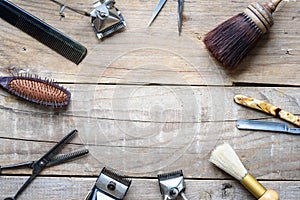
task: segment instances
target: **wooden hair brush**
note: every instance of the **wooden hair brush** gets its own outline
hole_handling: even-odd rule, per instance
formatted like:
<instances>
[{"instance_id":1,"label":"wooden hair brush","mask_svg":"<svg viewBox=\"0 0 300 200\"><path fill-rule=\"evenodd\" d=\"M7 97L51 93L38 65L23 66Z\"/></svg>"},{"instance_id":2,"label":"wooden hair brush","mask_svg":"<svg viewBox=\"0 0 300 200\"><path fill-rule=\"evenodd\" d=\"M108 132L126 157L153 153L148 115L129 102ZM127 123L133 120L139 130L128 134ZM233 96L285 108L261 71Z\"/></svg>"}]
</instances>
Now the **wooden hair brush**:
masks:
<instances>
[{"instance_id":1,"label":"wooden hair brush","mask_svg":"<svg viewBox=\"0 0 300 200\"><path fill-rule=\"evenodd\" d=\"M70 103L71 93L61 86L57 85L53 81L49 80L44 80L39 78L26 75L27 76L18 76L0 77L0 86L5 89L10 93L19 97L25 100L38 104L47 106L60 107L66 106Z\"/></svg>"},{"instance_id":2,"label":"wooden hair brush","mask_svg":"<svg viewBox=\"0 0 300 200\"><path fill-rule=\"evenodd\" d=\"M282 0L273 0L269 2L262 5L256 2L251 4L241 13L233 17L222 23L214 29L205 35L203 41L207 48L216 59L225 67L229 69L233 69L237 67L246 56L251 49L252 49L263 34L267 33L273 24L273 19L272 14L276 9L278 5Z\"/></svg>"},{"instance_id":3,"label":"wooden hair brush","mask_svg":"<svg viewBox=\"0 0 300 200\"><path fill-rule=\"evenodd\" d=\"M273 190L268 190L260 183L249 173L247 171L237 155L233 149L229 144L225 143L216 147L212 152L209 161L211 162L232 176L241 182L241 183L249 192L253 194L256 199L263 200L279 200L279 196L277 192Z\"/></svg>"}]
</instances>

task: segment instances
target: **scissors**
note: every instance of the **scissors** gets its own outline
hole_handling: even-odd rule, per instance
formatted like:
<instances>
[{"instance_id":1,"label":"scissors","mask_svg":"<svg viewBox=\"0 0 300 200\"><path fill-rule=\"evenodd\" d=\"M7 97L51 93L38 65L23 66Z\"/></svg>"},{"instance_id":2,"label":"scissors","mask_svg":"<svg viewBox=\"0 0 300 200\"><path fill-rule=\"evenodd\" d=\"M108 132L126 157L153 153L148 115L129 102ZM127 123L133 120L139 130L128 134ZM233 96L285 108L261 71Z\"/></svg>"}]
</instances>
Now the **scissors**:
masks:
<instances>
[{"instance_id":1,"label":"scissors","mask_svg":"<svg viewBox=\"0 0 300 200\"><path fill-rule=\"evenodd\" d=\"M149 27L157 16L160 11L167 1L168 0L160 0L152 15L148 24ZM183 0L178 0L178 29L179 35L181 34L182 22L183 5Z\"/></svg>"},{"instance_id":2,"label":"scissors","mask_svg":"<svg viewBox=\"0 0 300 200\"><path fill-rule=\"evenodd\" d=\"M89 151L86 149L79 151L67 154L61 155L57 155L58 151L60 151L64 145L74 137L78 131L77 130L73 130L60 141L38 160L36 161L31 161L18 164L14 164L5 166L0 166L0 172L4 169L9 169L23 167L28 167L33 169L32 174L27 180L19 189L15 194L13 197L8 197L3 200L15 200L27 187L37 176L43 169L47 167L52 166L63 163L82 156L86 155Z\"/></svg>"}]
</instances>

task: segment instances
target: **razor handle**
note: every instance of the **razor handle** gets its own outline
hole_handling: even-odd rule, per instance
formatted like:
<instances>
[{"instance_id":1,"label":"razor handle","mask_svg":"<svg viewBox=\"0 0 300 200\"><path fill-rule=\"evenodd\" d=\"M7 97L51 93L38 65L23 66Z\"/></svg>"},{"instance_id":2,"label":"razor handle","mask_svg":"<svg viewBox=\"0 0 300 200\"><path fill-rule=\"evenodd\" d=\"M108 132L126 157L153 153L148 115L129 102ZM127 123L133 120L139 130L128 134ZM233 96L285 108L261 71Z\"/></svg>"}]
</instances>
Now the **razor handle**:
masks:
<instances>
[{"instance_id":1,"label":"razor handle","mask_svg":"<svg viewBox=\"0 0 300 200\"><path fill-rule=\"evenodd\" d=\"M87 52L87 49L76 41L57 30L51 26L24 10L9 1L5 0L0 0L0 17L7 22L23 31L37 40L55 51L71 61L78 64L83 60Z\"/></svg>"}]
</instances>

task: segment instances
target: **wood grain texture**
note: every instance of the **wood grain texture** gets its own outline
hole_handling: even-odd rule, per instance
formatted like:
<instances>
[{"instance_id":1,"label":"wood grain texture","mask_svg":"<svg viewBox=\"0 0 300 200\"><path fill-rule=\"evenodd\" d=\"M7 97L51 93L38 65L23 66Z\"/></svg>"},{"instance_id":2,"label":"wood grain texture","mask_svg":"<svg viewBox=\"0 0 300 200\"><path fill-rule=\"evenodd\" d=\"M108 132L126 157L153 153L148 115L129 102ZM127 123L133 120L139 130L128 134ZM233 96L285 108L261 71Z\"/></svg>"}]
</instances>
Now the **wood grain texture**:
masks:
<instances>
[{"instance_id":1,"label":"wood grain texture","mask_svg":"<svg viewBox=\"0 0 300 200\"><path fill-rule=\"evenodd\" d=\"M0 19L0 75L5 76L18 73L35 74L53 79L71 91L72 95L71 104L66 108L60 109L46 108L28 103L0 90L0 155L1 165L36 160L72 129L78 129L78 136L62 151L65 153L84 148L90 149L90 155L82 159L45 169L26 191L20 199L75 199L83 199L104 166L112 167L133 178L133 183L126 199L136 200L161 199L156 178L157 174L182 169L187 180L187 197L192 200L201 199L254 199L243 187L229 176L208 162L211 149L224 141L230 143L236 150L247 169L269 189L274 189L280 193L281 199L294 200L300 198L299 182L300 174L299 138L293 135L254 131L242 131L237 129L235 122L239 119L260 119L274 121L281 120L260 112L236 104L233 100L234 95L241 94L269 102L296 115L300 115L299 65L300 61L299 27L300 23L299 1L283 1L274 15L274 25L245 60L239 68L234 71L226 71L212 57L205 48L202 39L205 34L223 21L244 10L252 1L185 1L184 8L182 35L178 37L177 26L177 1L168 1L150 28L146 26L158 0L117 0L116 5L125 17L128 26L122 31L99 42L92 29L89 18L66 10L64 19L58 15L59 7L50 1L31 1L11 0L16 4L43 20L87 47L89 53L80 65L76 65L41 44L34 39ZM3 170L0 179L0 199L13 193L25 180L31 172L28 168L16 170ZM92 9L93 0L61 0L67 4L88 11Z\"/></svg>"},{"instance_id":2,"label":"wood grain texture","mask_svg":"<svg viewBox=\"0 0 300 200\"><path fill-rule=\"evenodd\" d=\"M73 97L71 104L66 110L60 110L43 108L20 101L8 94L1 92L4 97L0 111L0 119L4 124L0 134L5 152L0 157L4 165L13 162L20 162L36 158L49 149L53 143L75 128L79 130L79 136L75 144L83 143L90 149L91 155L87 160L77 161L85 165L76 165L71 168L63 166L57 166L57 170L51 170L44 173L68 175L97 174L98 168L106 165L123 170L130 175L155 176L160 172L184 168L186 177L209 178L219 178L225 175L211 166L208 162L209 153L214 146L223 141L230 142L239 152L241 157L250 171L259 178L286 180L299 180L299 149L297 136L285 134L237 130L235 123L236 119L263 119L275 121L281 121L266 114L236 104L233 100L234 94L246 94L265 100L270 100L277 105L287 109L296 114L300 112L297 100L300 94L298 89L288 88L237 88L195 87L169 86L165 87L132 85L105 86L99 85L78 85L74 88L70 87Z\"/></svg>"},{"instance_id":3,"label":"wood grain texture","mask_svg":"<svg viewBox=\"0 0 300 200\"><path fill-rule=\"evenodd\" d=\"M73 200L84 199L85 196L92 187L96 180L96 178L76 178L54 177L50 178L44 177L38 177L20 197L20 199L40 199L42 198L46 200L51 199L68 199ZM237 181L229 180L217 180L213 181L209 180L189 180L185 179L186 189L185 193L188 199L214 200L223 199L245 199L254 200L250 193L240 185ZM143 179L145 178L137 179L133 178L131 186L124 200L141 200L139 199L155 200L162 199L159 189L158 182L156 179ZM276 189L280 194L281 199L296 199L300 196L296 195L300 185L299 181L285 181L274 183L267 181L261 181L267 187ZM26 177L6 176L1 177L0 187L1 191L0 198L2 199L14 193L16 186L21 185L26 179ZM7 184L3 184L4 180ZM286 190L290 191L292 192L287 192Z\"/></svg>"},{"instance_id":4,"label":"wood grain texture","mask_svg":"<svg viewBox=\"0 0 300 200\"><path fill-rule=\"evenodd\" d=\"M65 11L66 17L60 20L58 13L58 6L49 1L42 4L35 0L27 2L17 0L12 1L86 46L88 50L88 54L82 64L77 66L36 41L29 36L1 20L1 66L0 71L6 74L8 69L14 67L18 71L23 72L36 73L42 76L53 77L59 81L73 82L128 83L173 83L171 78L175 73L187 78L186 83L200 85L206 84L211 85L230 85L234 82L276 84L299 85L299 73L297 69L299 61L299 33L297 28L300 24L299 8L299 1L282 2L274 16L275 23L269 34L264 37L239 68L233 72L226 72L208 53L201 40L204 34L226 19L242 11L252 1L228 2L224 5L222 1L189 1L185 2L183 29L182 36L178 38L176 12L177 2L168 3L151 27L146 27L149 18L157 2L153 1L140 1L136 0L126 1L118 1L117 5L125 17L128 25L124 31L102 41L98 40L91 29L90 19L67 10ZM93 2L80 0L75 2L65 1L73 6L89 11ZM124 74L134 74L135 79L128 79ZM163 71L164 76L160 76Z\"/></svg>"}]
</instances>

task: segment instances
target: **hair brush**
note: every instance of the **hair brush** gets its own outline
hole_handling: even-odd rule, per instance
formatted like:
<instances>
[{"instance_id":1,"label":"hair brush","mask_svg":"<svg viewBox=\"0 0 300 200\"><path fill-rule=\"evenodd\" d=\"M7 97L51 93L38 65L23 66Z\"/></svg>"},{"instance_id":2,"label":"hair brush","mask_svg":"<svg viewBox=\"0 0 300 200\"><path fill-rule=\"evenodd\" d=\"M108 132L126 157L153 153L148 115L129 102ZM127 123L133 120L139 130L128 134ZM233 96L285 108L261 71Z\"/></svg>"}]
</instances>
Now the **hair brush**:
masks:
<instances>
[{"instance_id":1,"label":"hair brush","mask_svg":"<svg viewBox=\"0 0 300 200\"><path fill-rule=\"evenodd\" d=\"M34 77L27 75L23 76L21 75L19 76L14 76L0 77L0 83L1 87L5 89L10 93L30 102L46 106L61 107L66 106L70 103L71 93L61 86L56 84L51 80L46 79L44 80L38 77Z\"/></svg>"}]
</instances>

